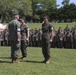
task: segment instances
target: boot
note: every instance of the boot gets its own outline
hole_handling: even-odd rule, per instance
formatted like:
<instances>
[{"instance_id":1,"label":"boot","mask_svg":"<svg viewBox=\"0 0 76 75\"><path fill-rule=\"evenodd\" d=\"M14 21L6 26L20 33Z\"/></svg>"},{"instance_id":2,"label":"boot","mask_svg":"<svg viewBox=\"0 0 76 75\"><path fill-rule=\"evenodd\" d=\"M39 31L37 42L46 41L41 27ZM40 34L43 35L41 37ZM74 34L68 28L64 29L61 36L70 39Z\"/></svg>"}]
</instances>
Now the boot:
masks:
<instances>
[{"instance_id":1,"label":"boot","mask_svg":"<svg viewBox=\"0 0 76 75\"><path fill-rule=\"evenodd\" d=\"M12 60L13 65L15 62L15 64L19 64L21 62L17 60Z\"/></svg>"},{"instance_id":2,"label":"boot","mask_svg":"<svg viewBox=\"0 0 76 75\"><path fill-rule=\"evenodd\" d=\"M26 57L23 57L20 59L25 60L26 60Z\"/></svg>"},{"instance_id":3,"label":"boot","mask_svg":"<svg viewBox=\"0 0 76 75\"><path fill-rule=\"evenodd\" d=\"M46 64L50 64L50 59L49 59L44 63Z\"/></svg>"}]
</instances>

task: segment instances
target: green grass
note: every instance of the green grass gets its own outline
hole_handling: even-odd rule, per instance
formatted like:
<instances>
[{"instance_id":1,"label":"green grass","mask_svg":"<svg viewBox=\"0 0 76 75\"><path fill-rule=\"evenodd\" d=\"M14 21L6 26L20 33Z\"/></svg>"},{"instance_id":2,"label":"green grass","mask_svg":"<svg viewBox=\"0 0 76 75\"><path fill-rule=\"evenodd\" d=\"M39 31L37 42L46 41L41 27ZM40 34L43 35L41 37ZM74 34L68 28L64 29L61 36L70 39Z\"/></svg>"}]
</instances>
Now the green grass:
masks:
<instances>
[{"instance_id":1,"label":"green grass","mask_svg":"<svg viewBox=\"0 0 76 75\"><path fill-rule=\"evenodd\" d=\"M0 57L2 60L2 62L0 62L0 75L76 75L76 50L74 49L58 49L54 48L56 49L52 48L51 51L51 63L47 65L43 63L40 63L40 61L42 61L44 59L42 53L41 48L28 47L27 49L28 51L28 55L26 60L28 60L20 63L21 64L10 64L11 61L10 56L10 47L0 47ZM21 57L21 51L19 54L19 58ZM17 59L19 60L21 59Z\"/></svg>"},{"instance_id":2,"label":"green grass","mask_svg":"<svg viewBox=\"0 0 76 75\"><path fill-rule=\"evenodd\" d=\"M11 52L10 54L10 47L0 47L0 57L2 60L2 62L0 62L0 75L76 75L76 50L74 49L57 49L55 48L51 49L51 64L47 65L42 63L39 62L43 60L44 60L42 53L41 48L36 48L30 47L27 49L28 51L27 61L22 62L19 64L10 64L11 61L10 56ZM66 26L68 24L71 29L75 24L76 23L53 23L53 25L56 30L60 27L62 27L63 30ZM35 28L39 29L39 28L41 29L42 24L40 23L31 23L33 24L28 24L29 28L31 29L35 29ZM21 51L19 54L19 58L21 57ZM17 59L19 60L21 59Z\"/></svg>"},{"instance_id":3,"label":"green grass","mask_svg":"<svg viewBox=\"0 0 76 75\"><path fill-rule=\"evenodd\" d=\"M57 30L60 26L63 30L66 26L67 24L70 28L74 27L75 24L76 26L76 23L52 23L53 27ZM41 29L42 27L42 23L28 23L30 24L26 24L28 25L30 29L36 29L34 28ZM6 25L8 25L7 23ZM7 27L8 29L8 26Z\"/></svg>"},{"instance_id":4,"label":"green grass","mask_svg":"<svg viewBox=\"0 0 76 75\"><path fill-rule=\"evenodd\" d=\"M66 27L67 24L70 28L74 27L75 24L76 26L76 23L52 23L54 27L56 30L60 27L63 29ZM27 25L30 27L28 28L32 29L36 29L34 28L41 29L42 25L42 23L32 23Z\"/></svg>"}]
</instances>

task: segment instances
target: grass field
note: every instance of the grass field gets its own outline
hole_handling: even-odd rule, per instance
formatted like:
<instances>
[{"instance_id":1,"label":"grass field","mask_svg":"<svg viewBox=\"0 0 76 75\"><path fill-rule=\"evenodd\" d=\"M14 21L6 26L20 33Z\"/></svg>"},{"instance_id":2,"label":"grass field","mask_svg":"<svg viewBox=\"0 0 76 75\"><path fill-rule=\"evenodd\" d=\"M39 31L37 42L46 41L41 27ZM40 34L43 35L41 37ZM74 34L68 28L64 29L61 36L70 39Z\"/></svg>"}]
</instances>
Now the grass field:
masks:
<instances>
[{"instance_id":1,"label":"grass field","mask_svg":"<svg viewBox=\"0 0 76 75\"><path fill-rule=\"evenodd\" d=\"M0 59L2 59L2 61L0 61L0 75L76 75L76 50L74 49L60 49L52 48L51 51L51 63L49 65L43 64L45 63L39 63L43 60L44 60L42 53L41 48L28 47L27 49L28 51L28 55L26 61L23 61L19 64L11 64L10 61L11 63L10 54L11 54L10 51L10 47L0 47ZM53 25L56 30L60 27L62 27L63 30L66 26L68 24L71 29L75 24L76 23L53 23ZM41 30L41 26L42 24L40 23L31 23L33 24L28 24L29 28L31 29L35 29L35 28L39 29L40 28ZM20 51L18 60L20 60L21 56L21 52Z\"/></svg>"},{"instance_id":2,"label":"grass field","mask_svg":"<svg viewBox=\"0 0 76 75\"><path fill-rule=\"evenodd\" d=\"M70 28L74 27L75 24L76 26L76 23L52 23L54 27L56 30L60 27L63 29L66 27L67 24ZM42 23L32 23L27 25L30 27L28 28L32 29L36 29L34 28L41 29L42 25Z\"/></svg>"},{"instance_id":3,"label":"grass field","mask_svg":"<svg viewBox=\"0 0 76 75\"><path fill-rule=\"evenodd\" d=\"M76 75L76 50L74 49L58 49L54 48L56 49L52 48L51 51L51 63L47 65L43 63L39 63L43 60L43 56L42 53L41 48L28 47L27 49L28 51L28 55L26 61L24 61L19 64L11 64L10 61L11 63L10 54L10 47L0 47L0 59L2 59L2 62L0 62L0 75ZM19 54L19 58L21 57L21 51ZM21 59L17 59L19 60Z\"/></svg>"},{"instance_id":4,"label":"grass field","mask_svg":"<svg viewBox=\"0 0 76 75\"><path fill-rule=\"evenodd\" d=\"M60 26L63 30L66 26L67 24L70 28L74 27L75 24L76 26L76 23L52 23L52 24L56 31ZM27 25L28 25L30 29L36 29L34 28L41 29L42 27L42 23L27 23ZM8 25L8 24L9 23L5 24ZM8 26L7 27L8 29Z\"/></svg>"}]
</instances>

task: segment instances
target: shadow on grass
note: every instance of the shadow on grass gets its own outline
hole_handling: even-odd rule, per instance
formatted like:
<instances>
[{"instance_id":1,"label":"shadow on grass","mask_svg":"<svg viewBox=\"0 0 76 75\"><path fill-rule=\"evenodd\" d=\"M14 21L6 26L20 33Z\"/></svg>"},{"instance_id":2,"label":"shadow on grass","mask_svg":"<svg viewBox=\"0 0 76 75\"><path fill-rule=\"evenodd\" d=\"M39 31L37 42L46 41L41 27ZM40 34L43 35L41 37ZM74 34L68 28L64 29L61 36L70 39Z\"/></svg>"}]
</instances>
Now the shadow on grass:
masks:
<instances>
[{"instance_id":1,"label":"shadow on grass","mask_svg":"<svg viewBox=\"0 0 76 75\"><path fill-rule=\"evenodd\" d=\"M9 57L0 57L0 63L10 63L10 61L7 61L11 58Z\"/></svg>"},{"instance_id":2,"label":"shadow on grass","mask_svg":"<svg viewBox=\"0 0 76 75\"><path fill-rule=\"evenodd\" d=\"M8 61L0 60L0 63L11 63Z\"/></svg>"},{"instance_id":3,"label":"shadow on grass","mask_svg":"<svg viewBox=\"0 0 76 75\"><path fill-rule=\"evenodd\" d=\"M43 63L40 61L38 61L26 60L26 62L31 63Z\"/></svg>"},{"instance_id":4,"label":"shadow on grass","mask_svg":"<svg viewBox=\"0 0 76 75\"><path fill-rule=\"evenodd\" d=\"M0 59L11 59L11 57L0 57Z\"/></svg>"}]
</instances>

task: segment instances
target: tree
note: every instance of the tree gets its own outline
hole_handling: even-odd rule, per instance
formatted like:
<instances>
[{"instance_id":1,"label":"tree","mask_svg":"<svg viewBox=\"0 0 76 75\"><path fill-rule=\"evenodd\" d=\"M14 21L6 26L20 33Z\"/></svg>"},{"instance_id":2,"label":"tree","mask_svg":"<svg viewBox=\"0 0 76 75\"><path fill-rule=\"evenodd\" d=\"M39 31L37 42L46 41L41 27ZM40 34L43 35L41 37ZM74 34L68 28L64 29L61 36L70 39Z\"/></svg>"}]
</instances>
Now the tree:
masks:
<instances>
[{"instance_id":1,"label":"tree","mask_svg":"<svg viewBox=\"0 0 76 75\"><path fill-rule=\"evenodd\" d=\"M19 14L22 16L28 15L31 16L32 14L32 9L31 4L32 4L31 0L20 0L19 2L19 6L16 8L19 10Z\"/></svg>"},{"instance_id":2,"label":"tree","mask_svg":"<svg viewBox=\"0 0 76 75\"><path fill-rule=\"evenodd\" d=\"M32 15L32 11L31 4L32 3L31 0L12 0L14 1L10 0L0 0L0 14L2 17L2 22L5 22L7 17L11 17L16 14L20 14L22 16L28 15Z\"/></svg>"},{"instance_id":3,"label":"tree","mask_svg":"<svg viewBox=\"0 0 76 75\"><path fill-rule=\"evenodd\" d=\"M6 22L7 16L10 14L8 13L14 9L12 8L15 8L17 4L16 0L11 1L13 0L0 0L0 13L2 17L2 22Z\"/></svg>"},{"instance_id":4,"label":"tree","mask_svg":"<svg viewBox=\"0 0 76 75\"><path fill-rule=\"evenodd\" d=\"M70 3L72 4L66 5L58 9L58 18L59 20L62 19L60 20L64 19L66 23L68 21L66 20L73 21L75 18L76 20L76 5L74 3Z\"/></svg>"},{"instance_id":5,"label":"tree","mask_svg":"<svg viewBox=\"0 0 76 75\"><path fill-rule=\"evenodd\" d=\"M55 9L57 5L56 4L56 0L46 0L48 1L44 0L32 0L33 4L32 2L33 12L33 16L36 14L40 16L41 20L43 16L48 15L50 14L48 14L50 11L50 9ZM47 13L47 11L48 11L48 12Z\"/></svg>"}]
</instances>

